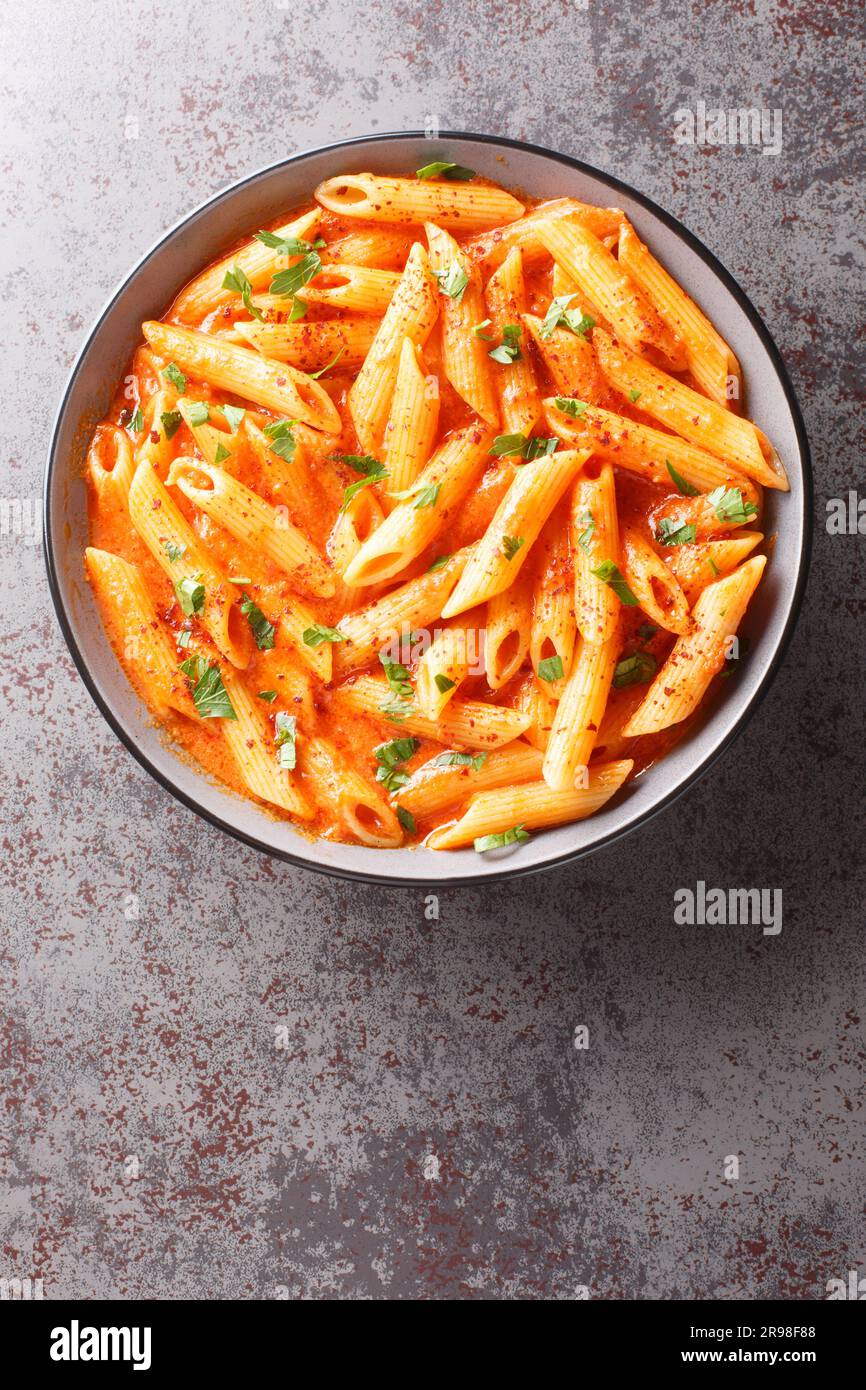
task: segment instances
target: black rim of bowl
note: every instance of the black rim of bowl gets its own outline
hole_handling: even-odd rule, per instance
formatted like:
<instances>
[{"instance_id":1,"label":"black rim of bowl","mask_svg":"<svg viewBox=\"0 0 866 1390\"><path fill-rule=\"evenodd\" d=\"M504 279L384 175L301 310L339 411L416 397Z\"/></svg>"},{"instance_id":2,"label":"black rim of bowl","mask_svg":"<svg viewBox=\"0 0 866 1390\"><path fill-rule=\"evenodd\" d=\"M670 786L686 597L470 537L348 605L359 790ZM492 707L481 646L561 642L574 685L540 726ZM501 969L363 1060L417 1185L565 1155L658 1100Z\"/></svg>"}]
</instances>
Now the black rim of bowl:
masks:
<instances>
[{"instance_id":1,"label":"black rim of bowl","mask_svg":"<svg viewBox=\"0 0 866 1390\"><path fill-rule=\"evenodd\" d=\"M268 856L326 876L392 887L470 887L533 874L564 866L612 844L649 823L695 785L732 744L749 722L778 672L797 623L808 576L812 539L812 507L813 487L810 448L800 407L782 356L757 310L728 270L689 229L649 198L622 180L579 159L531 142L462 131L440 131L434 139L439 142L478 142L542 155L604 182L614 190L623 193L658 218L706 263L745 313L767 353L783 389L795 428L804 482L803 535L797 576L787 621L765 675L736 725L708 752L687 777L634 822L609 833L591 845L566 851L542 864L522 866L514 860L497 871L462 876L408 877L402 859L399 875L381 875L353 869L316 864L288 850L273 847L229 823L182 791L150 761L113 711L90 672L77 643L63 601L55 558L49 493L59 435L71 391L89 347L130 280L170 238L192 218L267 173L311 157L366 143L429 138L424 131L400 131L358 136L307 149L259 169L204 201L164 232L157 242L135 263L101 311L77 355L63 391L52 431L43 487L43 539L50 592L58 621L80 676L97 707L120 741L150 776L183 805L229 836Z\"/></svg>"}]
</instances>

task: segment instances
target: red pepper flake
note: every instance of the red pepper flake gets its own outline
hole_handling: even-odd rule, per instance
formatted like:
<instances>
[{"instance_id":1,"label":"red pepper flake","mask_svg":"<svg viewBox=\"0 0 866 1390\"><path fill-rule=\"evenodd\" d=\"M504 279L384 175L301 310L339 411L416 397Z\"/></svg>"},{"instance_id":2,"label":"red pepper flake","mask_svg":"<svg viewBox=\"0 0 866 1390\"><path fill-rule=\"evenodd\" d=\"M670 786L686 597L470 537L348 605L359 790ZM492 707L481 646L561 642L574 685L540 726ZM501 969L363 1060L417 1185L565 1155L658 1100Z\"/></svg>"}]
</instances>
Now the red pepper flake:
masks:
<instances>
[{"instance_id":1,"label":"red pepper flake","mask_svg":"<svg viewBox=\"0 0 866 1390\"><path fill-rule=\"evenodd\" d=\"M161 509L161 499L155 497L152 501L152 509L156 511L157 510Z\"/></svg>"},{"instance_id":2,"label":"red pepper flake","mask_svg":"<svg viewBox=\"0 0 866 1390\"><path fill-rule=\"evenodd\" d=\"M150 441L157 445L160 441L160 436L158 432L154 430L150 430Z\"/></svg>"}]
</instances>

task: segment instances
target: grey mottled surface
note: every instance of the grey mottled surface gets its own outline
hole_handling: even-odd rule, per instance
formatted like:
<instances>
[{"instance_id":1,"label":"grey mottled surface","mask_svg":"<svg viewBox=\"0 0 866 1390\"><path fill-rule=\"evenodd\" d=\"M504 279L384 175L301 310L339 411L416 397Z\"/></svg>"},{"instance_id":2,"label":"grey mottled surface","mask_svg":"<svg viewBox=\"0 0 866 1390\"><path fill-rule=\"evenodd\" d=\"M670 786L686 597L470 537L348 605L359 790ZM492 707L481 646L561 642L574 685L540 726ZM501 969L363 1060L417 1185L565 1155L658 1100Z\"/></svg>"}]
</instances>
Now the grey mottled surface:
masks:
<instances>
[{"instance_id":1,"label":"grey mottled surface","mask_svg":"<svg viewBox=\"0 0 866 1390\"><path fill-rule=\"evenodd\" d=\"M862 271L861 7L761 0L740 6L661 3L327 3L302 12L263 0L55 5L3 3L6 69L2 84L3 497L36 496L51 416L82 333L124 270L166 225L228 181L297 148L361 132L440 125L533 139L615 172L683 219L739 278L781 347L803 404L815 453L818 523L812 578L798 634L771 693L741 739L699 786L640 833L570 869L481 892L442 893L439 921L425 921L422 893L349 886L271 862L225 838L169 799L116 743L78 681L50 609L39 546L2 534L3 602L2 1089L0 1096L0 1276L43 1277L46 1296L402 1298L597 1298L824 1297L826 1280L863 1267L863 640L866 538L824 533L825 499L865 484L854 406L863 333L852 287ZM694 882L783 888L784 931L674 926L672 893ZM706 104L782 109L783 152L674 145L675 108ZM729 1154L740 1155L739 1181L722 1176ZM579 1023L589 1026L589 1050L572 1046Z\"/></svg>"}]
</instances>

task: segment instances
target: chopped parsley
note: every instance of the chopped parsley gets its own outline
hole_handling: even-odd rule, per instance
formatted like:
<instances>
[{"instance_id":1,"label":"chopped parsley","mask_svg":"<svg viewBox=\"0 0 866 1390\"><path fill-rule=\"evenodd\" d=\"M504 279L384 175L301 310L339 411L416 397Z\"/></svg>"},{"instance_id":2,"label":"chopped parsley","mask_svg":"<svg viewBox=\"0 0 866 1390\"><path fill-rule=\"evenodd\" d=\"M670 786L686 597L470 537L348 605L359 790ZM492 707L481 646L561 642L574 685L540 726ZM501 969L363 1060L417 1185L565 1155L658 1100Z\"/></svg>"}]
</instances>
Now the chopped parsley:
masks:
<instances>
[{"instance_id":1,"label":"chopped parsley","mask_svg":"<svg viewBox=\"0 0 866 1390\"><path fill-rule=\"evenodd\" d=\"M512 561L525 542L525 537L519 537L503 536L502 549L506 559Z\"/></svg>"},{"instance_id":2,"label":"chopped parsley","mask_svg":"<svg viewBox=\"0 0 866 1390\"><path fill-rule=\"evenodd\" d=\"M232 434L236 433L245 414L245 408L228 405L224 405L222 410Z\"/></svg>"},{"instance_id":3,"label":"chopped parsley","mask_svg":"<svg viewBox=\"0 0 866 1390\"><path fill-rule=\"evenodd\" d=\"M168 411L161 414L160 418L166 440L171 440L179 428L182 423L182 417L179 411Z\"/></svg>"},{"instance_id":4,"label":"chopped parsley","mask_svg":"<svg viewBox=\"0 0 866 1390\"><path fill-rule=\"evenodd\" d=\"M741 490L737 488L726 489L720 486L707 496L708 503L713 506L716 515L719 520L729 522L733 525L741 525L758 512L755 503L744 501Z\"/></svg>"},{"instance_id":5,"label":"chopped parsley","mask_svg":"<svg viewBox=\"0 0 866 1390\"><path fill-rule=\"evenodd\" d=\"M164 548L170 562L175 563L183 557L186 552L187 547L184 545L179 545L171 541L164 542Z\"/></svg>"},{"instance_id":6,"label":"chopped parsley","mask_svg":"<svg viewBox=\"0 0 866 1390\"><path fill-rule=\"evenodd\" d=\"M610 587L624 605L631 606L638 606L638 600L630 589L616 564L610 560L604 560L598 567L591 570L592 574L600 579Z\"/></svg>"},{"instance_id":7,"label":"chopped parsley","mask_svg":"<svg viewBox=\"0 0 866 1390\"><path fill-rule=\"evenodd\" d=\"M286 298L294 298L300 290L319 274L322 268L321 258L315 249L305 252L294 265L277 273L270 283L269 292L273 295Z\"/></svg>"},{"instance_id":8,"label":"chopped parsley","mask_svg":"<svg viewBox=\"0 0 866 1390\"><path fill-rule=\"evenodd\" d=\"M457 260L453 260L444 271L433 271L434 276L438 282L441 293L453 299L459 304L469 283L469 276Z\"/></svg>"},{"instance_id":9,"label":"chopped parsley","mask_svg":"<svg viewBox=\"0 0 866 1390\"><path fill-rule=\"evenodd\" d=\"M128 423L127 428L131 433L140 433L143 428L143 413L139 404Z\"/></svg>"},{"instance_id":10,"label":"chopped parsley","mask_svg":"<svg viewBox=\"0 0 866 1390\"><path fill-rule=\"evenodd\" d=\"M217 447L214 457L214 464L219 465L227 459L231 457L231 450L220 442Z\"/></svg>"},{"instance_id":11,"label":"chopped parsley","mask_svg":"<svg viewBox=\"0 0 866 1390\"><path fill-rule=\"evenodd\" d=\"M452 557L450 554L444 554L439 556L432 562L427 571L428 574L436 572L444 568Z\"/></svg>"},{"instance_id":12,"label":"chopped parsley","mask_svg":"<svg viewBox=\"0 0 866 1390\"><path fill-rule=\"evenodd\" d=\"M187 378L175 363L172 362L167 365L163 371L163 375L173 384L179 395L185 395L187 384Z\"/></svg>"},{"instance_id":13,"label":"chopped parsley","mask_svg":"<svg viewBox=\"0 0 866 1390\"><path fill-rule=\"evenodd\" d=\"M294 770L297 763L297 748L296 744L297 730L297 717L281 711L277 713L275 720L275 744L277 748L277 762L280 767L289 770Z\"/></svg>"},{"instance_id":14,"label":"chopped parsley","mask_svg":"<svg viewBox=\"0 0 866 1390\"><path fill-rule=\"evenodd\" d=\"M696 524L690 523L679 525L669 518L665 517L660 520L656 536L658 543L667 546L674 546L691 543L696 539Z\"/></svg>"},{"instance_id":15,"label":"chopped parsley","mask_svg":"<svg viewBox=\"0 0 866 1390\"><path fill-rule=\"evenodd\" d=\"M343 454L333 456L363 476L345 488L340 512L344 512L356 494L367 486L383 480L389 476L388 471L382 463L370 454L362 456Z\"/></svg>"},{"instance_id":16,"label":"chopped parsley","mask_svg":"<svg viewBox=\"0 0 866 1390\"><path fill-rule=\"evenodd\" d=\"M338 643L346 640L343 634L336 628L317 623L304 630L302 637L304 644L312 648L316 648L324 643Z\"/></svg>"},{"instance_id":17,"label":"chopped parsley","mask_svg":"<svg viewBox=\"0 0 866 1390\"><path fill-rule=\"evenodd\" d=\"M645 683L651 680L657 669L657 663L654 657L648 652L639 651L620 661L616 666L613 679L613 686L618 689L634 684Z\"/></svg>"},{"instance_id":18,"label":"chopped parsley","mask_svg":"<svg viewBox=\"0 0 866 1390\"><path fill-rule=\"evenodd\" d=\"M345 353L346 349L345 345L339 349L339 350L333 359L322 368L315 372L309 373L310 379L317 380L337 364L340 359Z\"/></svg>"},{"instance_id":19,"label":"chopped parsley","mask_svg":"<svg viewBox=\"0 0 866 1390\"><path fill-rule=\"evenodd\" d=\"M222 285L222 288L241 295L243 304L249 315L263 322L263 314L252 304L252 285L243 270L235 263L231 271L226 272Z\"/></svg>"},{"instance_id":20,"label":"chopped parsley","mask_svg":"<svg viewBox=\"0 0 866 1390\"><path fill-rule=\"evenodd\" d=\"M389 793L394 793L411 780L409 774L402 770L402 765L420 748L420 741L413 737L403 737L378 745L373 751L379 765L376 772L376 781L381 782Z\"/></svg>"},{"instance_id":21,"label":"chopped parsley","mask_svg":"<svg viewBox=\"0 0 866 1390\"><path fill-rule=\"evenodd\" d=\"M401 825L408 833L413 835L417 833L417 827L414 817L410 811L403 807L398 805L396 809L396 814Z\"/></svg>"},{"instance_id":22,"label":"chopped parsley","mask_svg":"<svg viewBox=\"0 0 866 1390\"><path fill-rule=\"evenodd\" d=\"M669 474L677 489L682 495L692 497L699 495L699 490L682 477L682 475L674 468L669 459L665 458L665 465Z\"/></svg>"},{"instance_id":23,"label":"chopped parsley","mask_svg":"<svg viewBox=\"0 0 866 1390\"><path fill-rule=\"evenodd\" d=\"M530 834L526 831L525 826L521 824L505 831L479 837L474 840L474 848L476 852L481 853L505 847L513 844L522 843L530 839Z\"/></svg>"},{"instance_id":24,"label":"chopped parsley","mask_svg":"<svg viewBox=\"0 0 866 1390\"><path fill-rule=\"evenodd\" d=\"M205 590L201 574L191 577L187 577L175 583L174 590L182 611L188 617L202 611L205 601Z\"/></svg>"},{"instance_id":25,"label":"chopped parsley","mask_svg":"<svg viewBox=\"0 0 866 1390\"><path fill-rule=\"evenodd\" d=\"M277 698L277 691L273 690L265 690L257 692L257 697L268 703L273 703Z\"/></svg>"},{"instance_id":26,"label":"chopped parsley","mask_svg":"<svg viewBox=\"0 0 866 1390\"><path fill-rule=\"evenodd\" d=\"M442 695L451 690L455 687L455 682L441 673L435 673L434 680L437 688Z\"/></svg>"},{"instance_id":27,"label":"chopped parsley","mask_svg":"<svg viewBox=\"0 0 866 1390\"><path fill-rule=\"evenodd\" d=\"M473 756L467 753L454 751L440 753L434 758L429 766L436 767L461 766L471 767L475 771L479 771L489 756L487 752L481 752Z\"/></svg>"},{"instance_id":28,"label":"chopped parsley","mask_svg":"<svg viewBox=\"0 0 866 1390\"><path fill-rule=\"evenodd\" d=\"M287 462L291 462L294 457L296 446L296 441L292 427L298 422L284 418L266 425L263 431L270 441L270 450Z\"/></svg>"},{"instance_id":29,"label":"chopped parsley","mask_svg":"<svg viewBox=\"0 0 866 1390\"><path fill-rule=\"evenodd\" d=\"M274 625L270 623L262 611L248 595L244 593L240 607L241 613L248 619L257 647L261 650L268 650L274 647L275 630Z\"/></svg>"},{"instance_id":30,"label":"chopped parsley","mask_svg":"<svg viewBox=\"0 0 866 1390\"><path fill-rule=\"evenodd\" d=\"M498 457L519 455L528 461L553 453L559 441L557 436L545 438L528 438L521 432L501 435L495 438L489 451L491 455Z\"/></svg>"},{"instance_id":31,"label":"chopped parsley","mask_svg":"<svg viewBox=\"0 0 866 1390\"><path fill-rule=\"evenodd\" d=\"M539 662L537 674L539 678L547 682L552 682L562 679L564 673L564 669L562 659L558 653L553 656L546 658Z\"/></svg>"},{"instance_id":32,"label":"chopped parsley","mask_svg":"<svg viewBox=\"0 0 866 1390\"><path fill-rule=\"evenodd\" d=\"M441 488L441 484L425 485L417 483L408 489L388 494L399 501L406 501L415 497L414 510L423 509L436 506Z\"/></svg>"},{"instance_id":33,"label":"chopped parsley","mask_svg":"<svg viewBox=\"0 0 866 1390\"><path fill-rule=\"evenodd\" d=\"M595 519L590 509L586 509L577 519L584 528L578 537L577 542L585 552L590 553L592 538L596 528Z\"/></svg>"},{"instance_id":34,"label":"chopped parsley","mask_svg":"<svg viewBox=\"0 0 866 1390\"><path fill-rule=\"evenodd\" d=\"M260 231L255 234L255 238L271 249L275 250L280 255L289 257L297 255L303 255L326 246L324 240L318 238L314 244L302 238L285 236L267 231Z\"/></svg>"},{"instance_id":35,"label":"chopped parsley","mask_svg":"<svg viewBox=\"0 0 866 1390\"><path fill-rule=\"evenodd\" d=\"M555 297L551 302L540 330L540 337L545 340L549 339L557 326L562 326L578 336L583 337L595 326L595 320L592 316L569 309L570 302L576 297L574 292L566 295Z\"/></svg>"},{"instance_id":36,"label":"chopped parsley","mask_svg":"<svg viewBox=\"0 0 866 1390\"><path fill-rule=\"evenodd\" d=\"M223 718L236 720L237 716L224 686L219 667L202 656L194 656L183 662L178 669L190 679L192 698L197 712L201 718Z\"/></svg>"},{"instance_id":37,"label":"chopped parsley","mask_svg":"<svg viewBox=\"0 0 866 1390\"><path fill-rule=\"evenodd\" d=\"M188 423L192 426L200 426L206 424L209 419L209 408L206 402L190 402L187 409Z\"/></svg>"},{"instance_id":38,"label":"chopped parsley","mask_svg":"<svg viewBox=\"0 0 866 1390\"><path fill-rule=\"evenodd\" d=\"M489 351L488 356L495 361L507 365L521 358L521 351L519 345L519 340L522 334L522 326L514 324L505 324L503 328L503 340L501 344Z\"/></svg>"},{"instance_id":39,"label":"chopped parsley","mask_svg":"<svg viewBox=\"0 0 866 1390\"><path fill-rule=\"evenodd\" d=\"M588 403L583 401L570 398L560 397L556 397L554 402L557 408L567 415L573 418L577 418L583 416L588 407Z\"/></svg>"},{"instance_id":40,"label":"chopped parsley","mask_svg":"<svg viewBox=\"0 0 866 1390\"><path fill-rule=\"evenodd\" d=\"M486 318L478 324L472 327L472 331L473 335L485 341L492 341L492 336L483 331L492 325L492 319Z\"/></svg>"},{"instance_id":41,"label":"chopped parsley","mask_svg":"<svg viewBox=\"0 0 866 1390\"><path fill-rule=\"evenodd\" d=\"M630 402L635 403L640 399L641 394L642 394L640 390L635 388L629 392L629 398Z\"/></svg>"},{"instance_id":42,"label":"chopped parsley","mask_svg":"<svg viewBox=\"0 0 866 1390\"><path fill-rule=\"evenodd\" d=\"M443 175L447 180L467 181L475 177L475 171L464 166L452 162L436 161L417 169L416 176L422 180L431 180Z\"/></svg>"}]
</instances>

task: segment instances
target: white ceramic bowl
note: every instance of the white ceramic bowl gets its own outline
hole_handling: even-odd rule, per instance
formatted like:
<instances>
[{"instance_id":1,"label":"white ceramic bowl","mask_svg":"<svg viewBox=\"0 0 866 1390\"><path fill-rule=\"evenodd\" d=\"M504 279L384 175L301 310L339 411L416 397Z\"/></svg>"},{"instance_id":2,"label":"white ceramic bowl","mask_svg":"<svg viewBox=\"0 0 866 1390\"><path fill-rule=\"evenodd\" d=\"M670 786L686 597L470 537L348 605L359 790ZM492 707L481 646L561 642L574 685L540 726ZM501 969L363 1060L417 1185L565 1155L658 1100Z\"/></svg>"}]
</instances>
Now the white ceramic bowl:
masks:
<instances>
[{"instance_id":1,"label":"white ceramic bowl","mask_svg":"<svg viewBox=\"0 0 866 1390\"><path fill-rule=\"evenodd\" d=\"M416 132L363 137L300 153L253 174L213 197L172 228L142 258L112 296L86 340L65 388L54 428L45 481L45 545L50 585L60 624L84 682L108 722L141 764L178 799L238 839L296 864L347 877L399 884L457 884L525 873L581 856L640 825L694 783L735 737L770 682L794 627L808 566L811 514L811 481L807 438L793 390L778 352L754 307L718 261L677 221L627 185L572 158L520 142L462 133L445 133L433 141ZM789 494L767 493L766 531L777 536L771 561L742 629L752 637L748 657L717 703L664 760L624 788L599 814L584 822L546 831L506 855L479 856L471 849L448 853L420 849L390 851L310 840L225 789L179 755L151 722L115 659L84 576L82 555L87 539L86 495L81 468L91 430L107 410L119 375L141 336L140 323L163 314L175 291L237 240L307 199L320 180L345 172L409 173L435 159L453 159L505 185L537 197L574 196L587 202L622 207L655 254L701 305L731 345L742 364L748 394L745 408L778 447L792 485Z\"/></svg>"}]
</instances>

